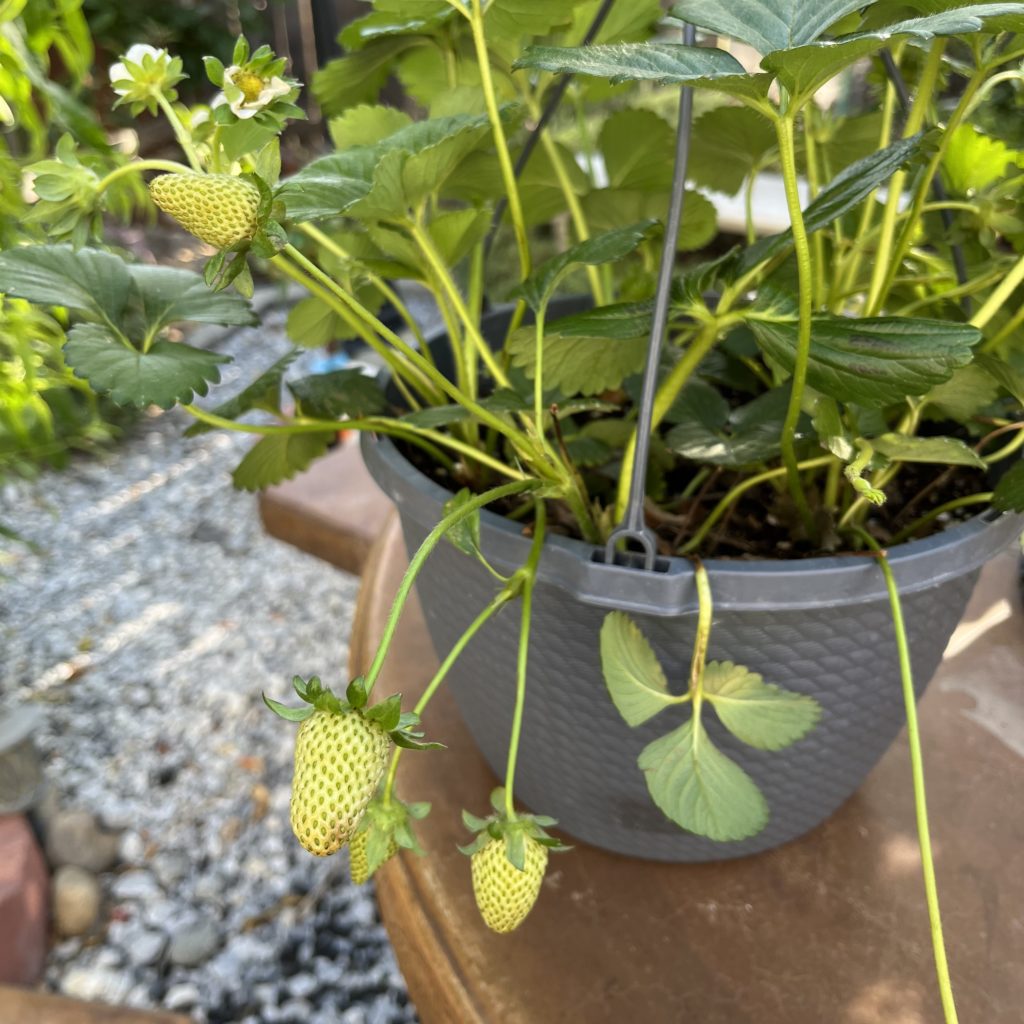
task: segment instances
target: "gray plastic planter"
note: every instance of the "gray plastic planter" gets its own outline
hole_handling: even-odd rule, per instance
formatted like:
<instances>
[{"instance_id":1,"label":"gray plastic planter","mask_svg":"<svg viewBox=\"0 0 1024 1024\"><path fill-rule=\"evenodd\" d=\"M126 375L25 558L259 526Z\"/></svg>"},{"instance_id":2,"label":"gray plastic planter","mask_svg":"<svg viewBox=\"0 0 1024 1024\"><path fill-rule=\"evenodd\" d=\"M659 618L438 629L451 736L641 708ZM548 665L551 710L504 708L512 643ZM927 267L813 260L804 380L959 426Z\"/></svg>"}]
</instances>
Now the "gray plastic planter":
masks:
<instances>
[{"instance_id":1,"label":"gray plastic planter","mask_svg":"<svg viewBox=\"0 0 1024 1024\"><path fill-rule=\"evenodd\" d=\"M717 843L682 831L653 805L636 759L644 746L684 721L690 711L670 709L637 729L625 725L606 692L599 658L599 629L609 608L631 612L659 656L673 687L686 680L698 607L690 562L666 558L657 573L598 563L588 544L555 536L545 544L535 596L527 697L516 787L518 799L533 811L557 817L560 831L593 845L624 854L665 861L705 861L747 855L783 844L822 823L853 793L899 732L905 718L889 606L881 570L869 559L819 558L796 561L707 561L715 608L709 658L742 663L774 683L815 697L822 706L822 720L808 736L783 752L760 752L733 740L710 712L703 717L715 742L754 778L770 804L771 819L761 834L741 842ZM934 674L951 633L961 617L981 566L1024 529L1024 516L986 514L927 539L895 547L889 556L901 591L919 694ZM471 733L497 775L503 774L513 702L519 609L515 603L492 619L456 662L448 682ZM481 564L442 542L419 576L418 591L436 650L444 654L494 594L496 583ZM363 452L371 475L398 506L407 548L413 552L440 519L450 494L409 463L387 439L363 435ZM508 574L526 561L529 545L517 525L486 510L481 517L481 548L495 567Z\"/></svg>"}]
</instances>

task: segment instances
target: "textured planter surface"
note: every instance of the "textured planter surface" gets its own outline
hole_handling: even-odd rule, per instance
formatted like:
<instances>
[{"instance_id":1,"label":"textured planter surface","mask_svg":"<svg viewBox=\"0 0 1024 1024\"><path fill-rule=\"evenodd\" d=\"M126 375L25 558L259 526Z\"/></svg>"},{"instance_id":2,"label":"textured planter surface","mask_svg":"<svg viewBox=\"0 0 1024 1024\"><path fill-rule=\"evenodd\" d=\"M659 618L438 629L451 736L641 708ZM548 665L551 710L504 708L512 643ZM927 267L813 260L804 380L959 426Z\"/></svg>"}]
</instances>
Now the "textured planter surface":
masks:
<instances>
[{"instance_id":1,"label":"textured planter surface","mask_svg":"<svg viewBox=\"0 0 1024 1024\"><path fill-rule=\"evenodd\" d=\"M821 823L852 794L901 729L904 719L895 642L881 571L870 559L835 558L785 562L707 561L716 606L709 658L743 663L772 682L815 697L822 704L822 720L808 737L782 752L758 752L733 739L710 712L704 718L713 740L757 781L772 808L769 824L759 835L740 842L716 843L681 831L652 804L636 759L645 745L685 720L688 710L667 711L637 729L626 725L608 698L601 671L597 637L607 609L620 606L634 615L664 665L671 686L681 687L687 675L696 619L696 600L689 562L671 559L665 573L648 573L593 563L591 546L554 536L545 547L535 599L528 688L516 795L534 811L558 817L560 829L581 840L621 853L660 860L695 861L734 857L762 851L797 837ZM901 589L919 693L929 681L962 614L980 567L1022 530L1021 516L993 518L979 517L932 538L899 546L890 556ZM517 606L510 606L489 623L458 660L448 680L468 726L497 775L503 772L513 700L518 621ZM449 544L441 544L419 577L418 589L436 650L446 652L495 591L495 582L482 566ZM408 463L389 441L364 436L363 449L371 474L398 505L407 546L412 552L441 517L448 493ZM514 523L484 511L480 545L494 566L508 573L525 560L529 546Z\"/></svg>"},{"instance_id":2,"label":"textured planter surface","mask_svg":"<svg viewBox=\"0 0 1024 1024\"><path fill-rule=\"evenodd\" d=\"M709 708L702 719L715 743L753 777L769 802L771 817L763 832L742 842L718 843L682 831L653 804L636 760L644 746L685 721L689 708L668 709L636 729L625 725L606 691L600 664L598 631L611 608L630 612L652 644L675 691L684 690L698 615L692 565L685 559L660 559L657 573L599 563L592 546L554 535L545 544L534 601L527 694L515 795L535 812L558 817L560 829L581 840L620 853L665 861L699 861L735 857L766 850L802 835L829 817L856 789L902 728L904 715L897 654L885 581L873 558L821 558L796 561L707 561L715 610L708 658L744 664L769 682L816 697L822 707L821 721L807 737L781 752L759 752L733 739ZM890 552L890 560L901 592L918 694L924 691L963 612L981 566L1024 530L1024 516L988 514ZM468 727L498 777L503 776L513 704L519 618L516 604L492 618L457 661L447 680ZM443 656L495 593L495 580L477 561L442 542L419 575L418 590L436 650ZM413 552L442 517L449 493L410 464L389 441L362 434L362 449L369 472L398 507L408 551ZM515 524L485 510L481 516L481 548L495 567L507 574L525 563L530 545ZM482 324L485 337L504 337L509 308L490 314ZM551 315L564 315L588 307L589 300L569 297L553 304ZM440 370L450 374L450 346L440 343L433 351Z\"/></svg>"}]
</instances>

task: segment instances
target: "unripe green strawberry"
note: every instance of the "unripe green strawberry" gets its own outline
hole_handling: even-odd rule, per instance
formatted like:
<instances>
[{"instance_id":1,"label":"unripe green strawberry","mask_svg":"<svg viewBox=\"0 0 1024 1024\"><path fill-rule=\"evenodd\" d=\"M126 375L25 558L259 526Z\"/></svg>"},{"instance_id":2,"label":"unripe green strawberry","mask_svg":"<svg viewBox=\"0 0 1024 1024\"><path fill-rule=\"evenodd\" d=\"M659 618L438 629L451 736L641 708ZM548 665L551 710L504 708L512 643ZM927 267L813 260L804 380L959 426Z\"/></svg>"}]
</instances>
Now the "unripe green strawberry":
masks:
<instances>
[{"instance_id":1,"label":"unripe green strawberry","mask_svg":"<svg viewBox=\"0 0 1024 1024\"><path fill-rule=\"evenodd\" d=\"M353 882L358 885L366 884L371 875L368 851L369 831L365 829L356 833L350 841L349 850L350 875ZM388 840L385 862L397 853L398 845L393 837Z\"/></svg>"},{"instance_id":2,"label":"unripe green strawberry","mask_svg":"<svg viewBox=\"0 0 1024 1024\"><path fill-rule=\"evenodd\" d=\"M505 839L492 839L471 856L472 881L476 903L487 926L497 933L508 933L517 928L529 913L537 899L547 865L548 848L529 836L525 836L524 870L520 871L508 860Z\"/></svg>"},{"instance_id":3,"label":"unripe green strawberry","mask_svg":"<svg viewBox=\"0 0 1024 1024\"><path fill-rule=\"evenodd\" d=\"M257 229L257 213L260 201L260 192L251 182L226 174L168 173L157 177L149 183L149 191L156 205L174 218L186 229L201 240L220 249L228 248L238 242L252 238Z\"/></svg>"},{"instance_id":4,"label":"unripe green strawberry","mask_svg":"<svg viewBox=\"0 0 1024 1024\"><path fill-rule=\"evenodd\" d=\"M301 723L296 739L294 774L291 801L291 822L294 833L304 848L314 855L324 856L337 852L353 835L384 773L391 745L390 737L379 725L353 710L337 713L325 710L317 710Z\"/></svg>"}]
</instances>

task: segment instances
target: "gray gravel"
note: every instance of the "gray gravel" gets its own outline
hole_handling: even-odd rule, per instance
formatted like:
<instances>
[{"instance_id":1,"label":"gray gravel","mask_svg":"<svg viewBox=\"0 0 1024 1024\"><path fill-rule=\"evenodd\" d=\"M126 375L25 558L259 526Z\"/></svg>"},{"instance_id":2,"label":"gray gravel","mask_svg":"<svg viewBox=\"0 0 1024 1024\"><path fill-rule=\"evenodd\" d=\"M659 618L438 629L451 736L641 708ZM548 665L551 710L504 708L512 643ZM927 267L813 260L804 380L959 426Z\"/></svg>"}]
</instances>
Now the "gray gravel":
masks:
<instances>
[{"instance_id":1,"label":"gray gravel","mask_svg":"<svg viewBox=\"0 0 1024 1024\"><path fill-rule=\"evenodd\" d=\"M45 976L48 987L79 997L188 1012L196 1022L394 1024L416 1020L368 888L352 887L343 855L322 862L303 852L290 834L287 816L293 729L263 708L260 691L288 700L292 674L316 674L343 683L357 580L262 534L253 496L232 491L228 475L252 440L219 432L182 439L188 415L174 412L146 418L120 446L101 458L79 458L68 470L2 489L0 519L43 548L41 555L7 546L0 568L0 699L42 703L48 716L39 738L48 778L62 807L89 810L107 828L121 830L119 869L100 875L106 900L100 932L87 939L65 939L52 950ZM236 331L214 346L236 356L216 397L220 401L283 352L282 315L274 313L260 329Z\"/></svg>"}]
</instances>

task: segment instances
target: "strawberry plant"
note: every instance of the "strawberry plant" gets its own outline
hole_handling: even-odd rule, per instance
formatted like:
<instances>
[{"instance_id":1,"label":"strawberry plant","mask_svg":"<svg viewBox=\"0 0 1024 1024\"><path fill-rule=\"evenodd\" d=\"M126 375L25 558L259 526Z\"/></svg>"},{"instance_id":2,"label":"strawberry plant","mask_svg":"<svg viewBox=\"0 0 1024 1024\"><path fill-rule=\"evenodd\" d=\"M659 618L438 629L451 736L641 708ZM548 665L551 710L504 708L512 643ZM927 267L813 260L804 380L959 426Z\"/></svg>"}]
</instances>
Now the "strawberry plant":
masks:
<instances>
[{"instance_id":1,"label":"strawberry plant","mask_svg":"<svg viewBox=\"0 0 1024 1024\"><path fill-rule=\"evenodd\" d=\"M747 1L744 5L679 0L666 22L655 0L380 0L340 36L347 53L317 73L312 92L327 117L334 149L282 179L279 142L299 87L270 49L239 41L229 61L206 60L213 99L202 110L175 103L181 62L154 48L124 55L112 79L121 104L170 119L185 161L141 160L74 189L81 222L103 208L106 189L129 174L148 174L156 203L214 248L204 283L52 243L0 253L0 278L7 293L41 303L58 296L75 318L64 354L77 375L125 405L184 405L202 428L250 432L257 440L235 472L235 485L255 491L296 474L325 452L340 427L386 438L407 472L448 491L438 524L428 531L404 503L407 536L419 540L370 667L341 700L312 680L297 687L308 708L276 711L300 721L293 825L315 854L353 843L353 875L366 878L400 849L418 850L413 824L428 808L398 801L394 780L404 748L424 746L415 724L479 631L512 639L506 779L489 819L466 814L474 889L487 924L503 932L520 924L540 890L555 819L517 808L528 684L559 674L532 650L547 625L533 609L571 605L572 629L539 647L552 661L586 617L577 605L601 609L601 626L578 644L592 713L618 709L599 754L629 748L614 782L640 779L652 803L689 838L735 850L772 827L772 759L802 756L836 716L830 675L790 665L784 680L761 668L768 649L790 646L754 624L765 563L808 569L793 615L831 607L856 630L860 605L884 606L894 627L898 660L856 636L838 661L863 660L861 685L902 686L913 746L915 794L944 1007L954 1019L937 918L904 605L946 576L897 588L889 558L937 551L944 537L1018 530L1024 497L1024 229L1018 215L1024 154L985 117L994 88L1020 81L1024 3ZM252 264L301 285L307 294L289 311L288 332L298 348L359 337L388 369L386 382L350 371L295 379L285 356L229 401L200 407L222 359L168 336L177 320L247 323ZM494 590L471 624L448 631L442 662L414 709L368 702L410 591L445 537L436 559ZM819 102L822 88L856 67L867 68L872 110L844 114ZM778 173L790 226L773 233L758 232L754 186L767 171ZM718 239L711 190L745 196L746 222L741 245ZM416 282L435 297L445 335L428 339L394 282ZM856 565L852 601L822 595L820 575ZM395 75L425 116L381 103L383 84ZM752 566L748 596L741 582L724 603L717 583ZM751 71L725 46L728 39L758 54ZM670 648L682 635L690 645L689 675ZM745 657L708 657L720 643L743 646ZM396 329L378 314L386 300L402 322ZM686 597L652 609L647 593ZM641 543L642 560L622 550L624 535ZM500 317L487 317L490 298L509 301ZM678 127L662 116L680 95Z\"/></svg>"}]
</instances>

